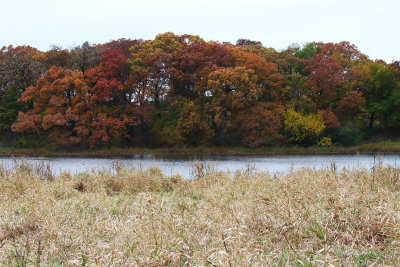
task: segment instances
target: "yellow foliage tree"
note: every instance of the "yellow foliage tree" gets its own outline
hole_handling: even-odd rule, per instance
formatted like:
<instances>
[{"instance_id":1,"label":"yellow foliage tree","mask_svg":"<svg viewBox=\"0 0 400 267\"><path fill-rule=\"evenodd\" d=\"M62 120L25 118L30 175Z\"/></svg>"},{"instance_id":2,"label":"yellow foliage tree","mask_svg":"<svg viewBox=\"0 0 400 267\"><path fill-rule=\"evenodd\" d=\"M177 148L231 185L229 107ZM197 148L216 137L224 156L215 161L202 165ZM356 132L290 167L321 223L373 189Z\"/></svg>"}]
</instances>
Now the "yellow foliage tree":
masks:
<instances>
[{"instance_id":1,"label":"yellow foliage tree","mask_svg":"<svg viewBox=\"0 0 400 267\"><path fill-rule=\"evenodd\" d=\"M315 114L304 114L297 112L291 108L285 112L284 129L288 135L288 140L298 144L304 144L306 145L313 144L325 129L325 125L320 111Z\"/></svg>"}]
</instances>

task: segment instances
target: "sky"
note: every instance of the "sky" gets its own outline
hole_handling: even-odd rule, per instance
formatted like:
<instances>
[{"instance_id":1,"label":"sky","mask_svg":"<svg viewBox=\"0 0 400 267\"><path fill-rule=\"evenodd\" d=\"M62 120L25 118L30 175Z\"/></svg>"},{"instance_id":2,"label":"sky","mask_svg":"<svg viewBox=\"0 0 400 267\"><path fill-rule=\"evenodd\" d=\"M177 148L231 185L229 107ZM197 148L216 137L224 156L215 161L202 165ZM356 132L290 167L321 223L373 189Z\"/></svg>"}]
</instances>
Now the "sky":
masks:
<instances>
[{"instance_id":1,"label":"sky","mask_svg":"<svg viewBox=\"0 0 400 267\"><path fill-rule=\"evenodd\" d=\"M333 42L348 41L358 46L359 50L373 59L382 59L390 63L394 60L400 60L400 35L398 31L400 27L400 0L394 0L240 0L143 0L139 1L123 0L15 0L0 2L0 45L29 45L45 51L53 45L70 48L88 41L92 43L103 43L118 38L143 39L153 39L158 34L166 32L198 35L207 41L225 41L235 43L237 39L242 38L260 41L266 46L281 50L294 43L301 44L313 41Z\"/></svg>"}]
</instances>

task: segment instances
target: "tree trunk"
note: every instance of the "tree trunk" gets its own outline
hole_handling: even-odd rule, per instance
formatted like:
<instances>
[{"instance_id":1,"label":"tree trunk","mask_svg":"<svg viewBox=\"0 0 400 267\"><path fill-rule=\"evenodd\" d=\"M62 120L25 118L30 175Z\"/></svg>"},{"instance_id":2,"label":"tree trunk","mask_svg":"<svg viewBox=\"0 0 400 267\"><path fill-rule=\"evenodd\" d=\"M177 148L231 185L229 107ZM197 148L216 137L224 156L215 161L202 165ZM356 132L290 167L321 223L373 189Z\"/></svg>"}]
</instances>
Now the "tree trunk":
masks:
<instances>
[{"instance_id":1,"label":"tree trunk","mask_svg":"<svg viewBox=\"0 0 400 267\"><path fill-rule=\"evenodd\" d=\"M371 113L371 114L369 122L369 129L372 129L373 124L375 115L375 111L374 113Z\"/></svg>"}]
</instances>

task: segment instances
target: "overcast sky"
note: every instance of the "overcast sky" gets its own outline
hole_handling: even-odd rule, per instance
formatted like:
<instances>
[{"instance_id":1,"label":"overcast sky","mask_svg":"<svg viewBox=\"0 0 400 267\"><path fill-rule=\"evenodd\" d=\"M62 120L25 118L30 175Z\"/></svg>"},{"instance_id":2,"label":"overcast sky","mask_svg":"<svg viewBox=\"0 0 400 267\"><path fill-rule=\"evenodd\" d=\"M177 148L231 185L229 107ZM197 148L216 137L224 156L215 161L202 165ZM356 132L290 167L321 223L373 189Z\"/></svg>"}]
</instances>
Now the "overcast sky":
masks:
<instances>
[{"instance_id":1,"label":"overcast sky","mask_svg":"<svg viewBox=\"0 0 400 267\"><path fill-rule=\"evenodd\" d=\"M338 42L344 40L355 44L372 59L380 58L390 62L394 59L400 60L400 0L247 0L243 1L239 0L143 0L139 1L125 0L15 0L11 1L2 1L0 12L0 45L30 45L46 51L53 44L69 48L87 41L94 43L102 43L117 38L152 39L159 33L170 32L177 34L191 34L200 35L204 40L228 41L234 43L239 38L244 38L261 41L265 46L283 49L293 43L301 44L311 41Z\"/></svg>"}]
</instances>

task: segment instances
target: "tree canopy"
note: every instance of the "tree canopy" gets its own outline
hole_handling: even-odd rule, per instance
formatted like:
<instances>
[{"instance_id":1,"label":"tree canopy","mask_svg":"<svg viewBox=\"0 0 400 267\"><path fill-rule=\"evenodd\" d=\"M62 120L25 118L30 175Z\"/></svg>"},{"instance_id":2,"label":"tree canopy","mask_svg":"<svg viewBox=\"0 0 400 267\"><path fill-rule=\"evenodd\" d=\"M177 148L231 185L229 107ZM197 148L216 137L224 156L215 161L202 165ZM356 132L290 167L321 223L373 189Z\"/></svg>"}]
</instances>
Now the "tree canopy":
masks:
<instances>
[{"instance_id":1,"label":"tree canopy","mask_svg":"<svg viewBox=\"0 0 400 267\"><path fill-rule=\"evenodd\" d=\"M28 140L65 147L92 148L107 146L199 146L237 145L254 147L286 144L311 145L340 143L342 134L356 132L375 133L395 132L400 126L400 69L398 61L389 64L381 60L371 60L350 42L331 43L313 42L302 45L292 45L280 51L264 46L260 42L246 39L239 39L236 44L207 41L196 35L178 35L169 32L157 35L153 40L141 40L121 39L102 44L91 44L86 42L69 50L54 46L48 51L40 51L29 46L7 46L0 49L0 135L23 137Z\"/></svg>"}]
</instances>

